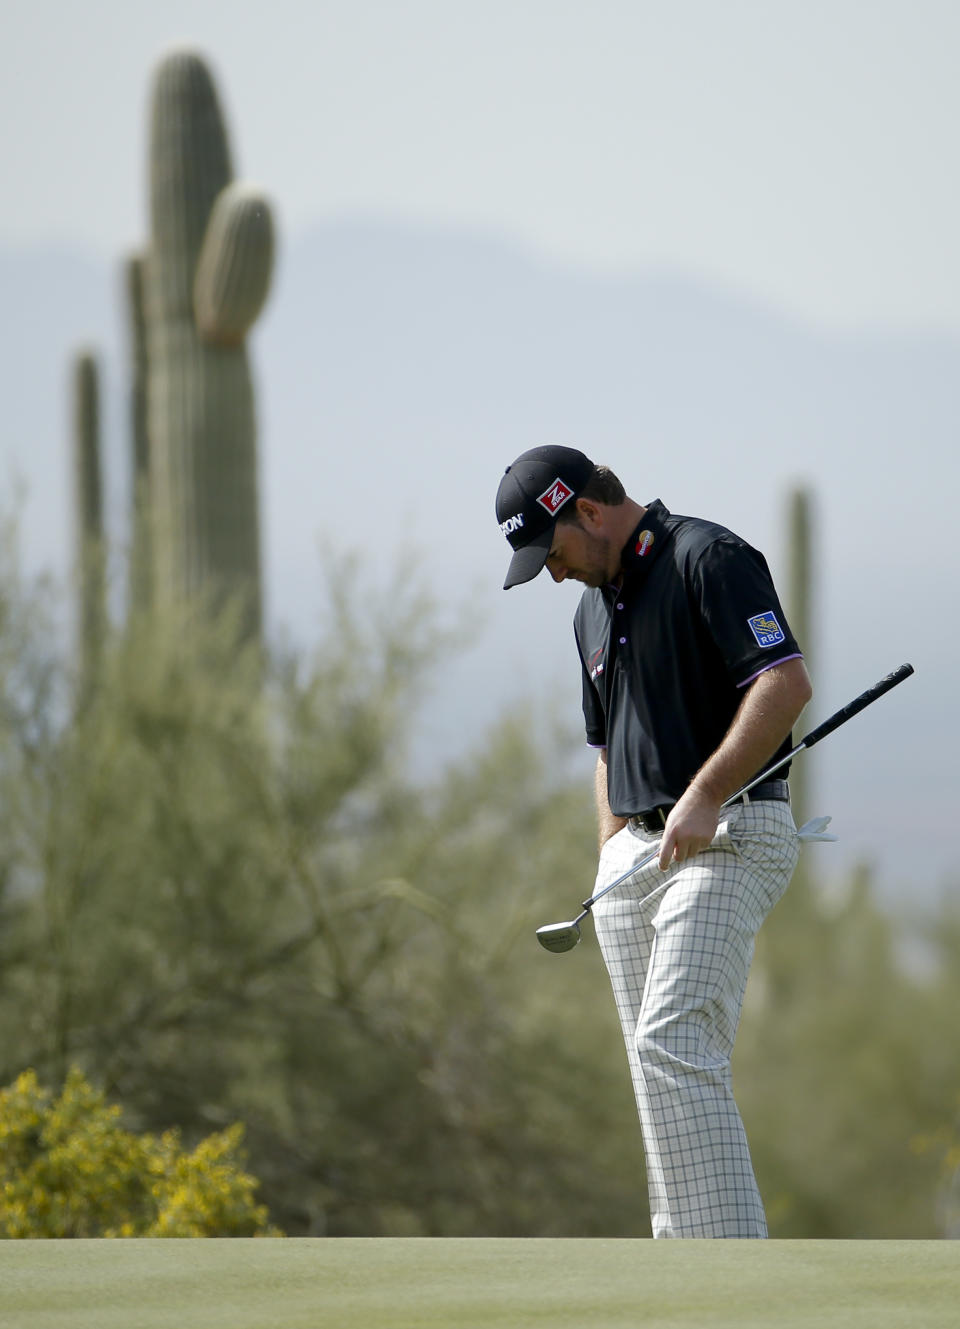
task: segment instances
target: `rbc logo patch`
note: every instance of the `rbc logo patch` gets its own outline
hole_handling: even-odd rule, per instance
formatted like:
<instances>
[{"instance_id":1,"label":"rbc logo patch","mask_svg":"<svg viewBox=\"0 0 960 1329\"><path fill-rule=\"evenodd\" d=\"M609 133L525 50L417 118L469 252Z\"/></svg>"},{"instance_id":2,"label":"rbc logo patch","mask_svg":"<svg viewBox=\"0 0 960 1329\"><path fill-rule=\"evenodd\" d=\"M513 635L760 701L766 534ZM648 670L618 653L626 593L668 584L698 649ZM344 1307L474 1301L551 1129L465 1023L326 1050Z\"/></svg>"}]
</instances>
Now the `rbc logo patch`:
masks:
<instances>
[{"instance_id":1,"label":"rbc logo patch","mask_svg":"<svg viewBox=\"0 0 960 1329\"><path fill-rule=\"evenodd\" d=\"M766 611L748 619L748 623L758 644L762 648L767 648L782 643L785 639L785 635L773 611Z\"/></svg>"}]
</instances>

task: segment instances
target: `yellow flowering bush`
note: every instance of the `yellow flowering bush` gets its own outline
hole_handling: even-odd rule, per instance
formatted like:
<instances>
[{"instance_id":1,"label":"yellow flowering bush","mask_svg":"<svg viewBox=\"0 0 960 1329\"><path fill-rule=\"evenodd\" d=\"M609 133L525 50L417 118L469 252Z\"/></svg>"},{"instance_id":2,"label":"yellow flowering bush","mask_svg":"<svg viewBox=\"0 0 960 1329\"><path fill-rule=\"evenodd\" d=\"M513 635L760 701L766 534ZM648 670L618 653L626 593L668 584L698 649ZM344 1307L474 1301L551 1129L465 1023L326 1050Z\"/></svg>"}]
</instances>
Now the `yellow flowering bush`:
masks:
<instances>
[{"instance_id":1,"label":"yellow flowering bush","mask_svg":"<svg viewBox=\"0 0 960 1329\"><path fill-rule=\"evenodd\" d=\"M91 1087L79 1070L71 1069L59 1098L40 1085L33 1070L24 1071L9 1088L0 1090L0 1238L116 1237L209 1237L281 1235L268 1225L267 1209L255 1201L257 1181L242 1169L242 1125L238 1123L201 1141L191 1153L183 1150L178 1131L139 1135L122 1128L120 1107L108 1103L103 1093Z\"/></svg>"}]
</instances>

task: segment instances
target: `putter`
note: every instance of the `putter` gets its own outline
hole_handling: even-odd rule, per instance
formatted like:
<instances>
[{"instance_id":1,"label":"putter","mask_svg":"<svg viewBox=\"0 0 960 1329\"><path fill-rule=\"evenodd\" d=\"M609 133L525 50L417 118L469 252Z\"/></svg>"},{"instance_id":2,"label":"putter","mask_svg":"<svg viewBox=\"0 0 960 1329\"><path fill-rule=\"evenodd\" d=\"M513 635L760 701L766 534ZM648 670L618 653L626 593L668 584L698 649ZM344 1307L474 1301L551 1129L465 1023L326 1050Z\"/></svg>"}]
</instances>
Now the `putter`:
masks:
<instances>
[{"instance_id":1,"label":"putter","mask_svg":"<svg viewBox=\"0 0 960 1329\"><path fill-rule=\"evenodd\" d=\"M730 806L803 751L811 747L914 673L913 665L905 663L836 712L814 729L787 754L767 767L722 804L722 809ZM629 870L583 903L581 913L571 921L543 926L537 929L537 938L541 946L552 953L561 953L571 950L581 939L580 924L599 899L625 882L659 855L660 846L660 841L653 849Z\"/></svg>"}]
</instances>

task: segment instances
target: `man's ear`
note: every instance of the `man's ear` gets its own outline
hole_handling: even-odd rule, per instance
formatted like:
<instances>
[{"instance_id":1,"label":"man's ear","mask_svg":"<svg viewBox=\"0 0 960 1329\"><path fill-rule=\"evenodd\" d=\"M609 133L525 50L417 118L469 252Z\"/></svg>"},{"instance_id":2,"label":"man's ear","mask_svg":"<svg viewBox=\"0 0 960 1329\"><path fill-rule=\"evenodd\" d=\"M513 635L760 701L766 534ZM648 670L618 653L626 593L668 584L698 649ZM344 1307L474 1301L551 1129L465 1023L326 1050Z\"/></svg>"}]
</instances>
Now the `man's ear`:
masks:
<instances>
[{"instance_id":1,"label":"man's ear","mask_svg":"<svg viewBox=\"0 0 960 1329\"><path fill-rule=\"evenodd\" d=\"M603 513L602 506L592 500L580 497L576 499L575 506L580 524L587 529L594 532L603 526Z\"/></svg>"}]
</instances>

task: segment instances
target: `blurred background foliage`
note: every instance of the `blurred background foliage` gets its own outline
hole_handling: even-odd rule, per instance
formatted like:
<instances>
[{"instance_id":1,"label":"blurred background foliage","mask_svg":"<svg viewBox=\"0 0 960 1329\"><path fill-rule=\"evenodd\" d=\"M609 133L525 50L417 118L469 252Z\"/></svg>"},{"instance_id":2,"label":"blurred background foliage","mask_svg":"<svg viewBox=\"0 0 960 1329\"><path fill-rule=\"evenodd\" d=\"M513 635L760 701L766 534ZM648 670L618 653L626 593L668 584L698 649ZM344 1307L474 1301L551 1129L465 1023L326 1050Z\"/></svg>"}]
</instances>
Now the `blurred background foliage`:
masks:
<instances>
[{"instance_id":1,"label":"blurred background foliage","mask_svg":"<svg viewBox=\"0 0 960 1329\"><path fill-rule=\"evenodd\" d=\"M648 1233L640 1137L612 1000L593 935L562 959L541 951L533 935L539 923L568 915L592 885L594 832L590 790L564 775L570 738L530 710L505 716L479 749L431 782L412 782L403 761L419 703L450 647L436 611L414 578L374 587L362 568L335 558L326 565L326 631L314 654L238 644L238 620L227 611L156 605L103 635L95 686L77 687L81 655L59 649L55 592L18 574L15 538L6 533L0 586L0 1084L32 1067L42 1083L59 1087L74 1066L122 1108L131 1132L181 1131L185 1149L239 1121L270 1220L288 1234L626 1236ZM927 929L923 966L904 963L900 923L877 908L865 869L840 897L798 879L796 901L775 911L762 935L735 1060L735 1078L775 1236L932 1237L946 1231L945 1171L955 1168L960 915L946 907Z\"/></svg>"}]
</instances>

